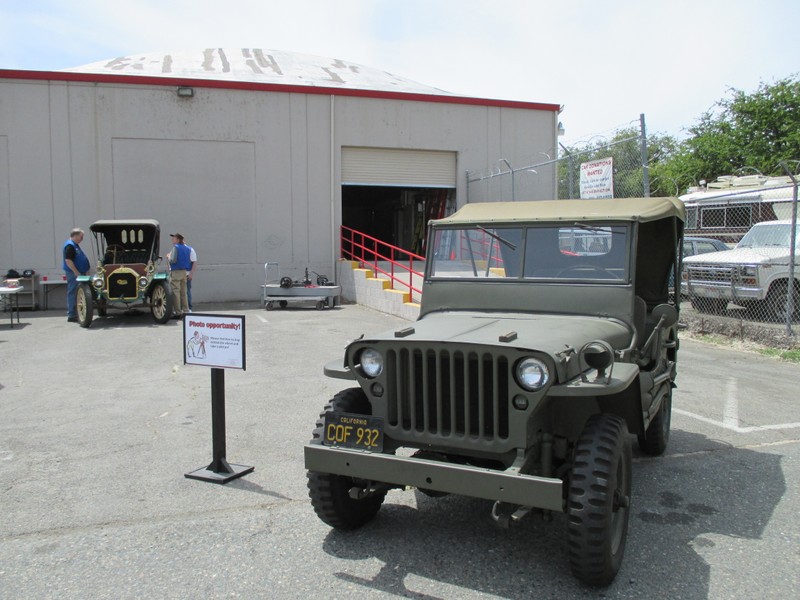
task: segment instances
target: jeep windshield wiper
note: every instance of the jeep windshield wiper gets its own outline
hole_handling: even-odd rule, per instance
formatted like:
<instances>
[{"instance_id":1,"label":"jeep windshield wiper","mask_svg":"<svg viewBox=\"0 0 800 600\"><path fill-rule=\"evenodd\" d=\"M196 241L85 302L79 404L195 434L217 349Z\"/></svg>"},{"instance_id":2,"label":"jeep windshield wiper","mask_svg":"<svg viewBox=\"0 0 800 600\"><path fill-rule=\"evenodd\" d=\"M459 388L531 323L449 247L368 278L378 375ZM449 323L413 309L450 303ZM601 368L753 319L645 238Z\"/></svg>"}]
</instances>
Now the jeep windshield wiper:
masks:
<instances>
[{"instance_id":1,"label":"jeep windshield wiper","mask_svg":"<svg viewBox=\"0 0 800 600\"><path fill-rule=\"evenodd\" d=\"M594 233L624 234L626 232L623 230L616 230L610 226L596 226L588 225L583 223L575 222L572 226L580 229Z\"/></svg>"},{"instance_id":2,"label":"jeep windshield wiper","mask_svg":"<svg viewBox=\"0 0 800 600\"><path fill-rule=\"evenodd\" d=\"M480 225L477 225L476 228L481 231L488 235L494 239L502 243L508 247L512 250L516 250L516 245L493 232L488 230Z\"/></svg>"}]
</instances>

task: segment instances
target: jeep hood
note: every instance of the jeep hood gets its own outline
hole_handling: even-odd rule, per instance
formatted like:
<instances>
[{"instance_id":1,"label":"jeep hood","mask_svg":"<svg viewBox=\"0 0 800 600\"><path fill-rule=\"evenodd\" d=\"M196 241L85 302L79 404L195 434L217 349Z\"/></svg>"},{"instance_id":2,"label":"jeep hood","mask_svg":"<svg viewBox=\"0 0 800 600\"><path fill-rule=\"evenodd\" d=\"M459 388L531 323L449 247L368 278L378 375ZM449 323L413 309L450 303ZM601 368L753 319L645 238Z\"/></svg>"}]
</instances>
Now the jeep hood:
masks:
<instances>
[{"instance_id":1,"label":"jeep hood","mask_svg":"<svg viewBox=\"0 0 800 600\"><path fill-rule=\"evenodd\" d=\"M578 352L584 344L596 340L606 341L615 349L625 349L631 342L631 330L619 320L587 316L535 314L469 312L437 312L429 314L405 328L375 336L365 336L364 340L402 342L446 342L499 346L541 351L553 356L571 346Z\"/></svg>"},{"instance_id":2,"label":"jeep hood","mask_svg":"<svg viewBox=\"0 0 800 600\"><path fill-rule=\"evenodd\" d=\"M784 247L759 247L755 248L736 248L729 250L711 253L702 254L688 257L683 260L684 265L703 264L753 264L788 263L789 253L789 249Z\"/></svg>"}]
</instances>

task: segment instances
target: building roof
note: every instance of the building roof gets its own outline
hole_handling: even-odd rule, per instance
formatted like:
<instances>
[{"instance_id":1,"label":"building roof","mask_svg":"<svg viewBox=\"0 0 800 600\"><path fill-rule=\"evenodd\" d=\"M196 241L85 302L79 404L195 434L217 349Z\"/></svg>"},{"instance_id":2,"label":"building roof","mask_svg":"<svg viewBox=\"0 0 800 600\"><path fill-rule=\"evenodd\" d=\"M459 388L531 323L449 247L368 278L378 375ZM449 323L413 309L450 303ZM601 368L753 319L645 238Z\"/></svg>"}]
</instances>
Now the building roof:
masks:
<instances>
[{"instance_id":1,"label":"building roof","mask_svg":"<svg viewBox=\"0 0 800 600\"><path fill-rule=\"evenodd\" d=\"M383 99L388 99L560 112L561 106L557 104L459 96L378 70L342 60L288 52L247 48L243 49L210 48L205 50L144 54L119 57L58 71L0 70L0 80L8 79L140 85L177 86L290 93L350 96Z\"/></svg>"},{"instance_id":2,"label":"building roof","mask_svg":"<svg viewBox=\"0 0 800 600\"><path fill-rule=\"evenodd\" d=\"M425 85L379 70L343 60L304 54L254 48L207 48L202 50L161 53L138 54L113 58L62 70L66 72L216 80L351 89L391 91L420 94L452 95L445 91Z\"/></svg>"}]
</instances>

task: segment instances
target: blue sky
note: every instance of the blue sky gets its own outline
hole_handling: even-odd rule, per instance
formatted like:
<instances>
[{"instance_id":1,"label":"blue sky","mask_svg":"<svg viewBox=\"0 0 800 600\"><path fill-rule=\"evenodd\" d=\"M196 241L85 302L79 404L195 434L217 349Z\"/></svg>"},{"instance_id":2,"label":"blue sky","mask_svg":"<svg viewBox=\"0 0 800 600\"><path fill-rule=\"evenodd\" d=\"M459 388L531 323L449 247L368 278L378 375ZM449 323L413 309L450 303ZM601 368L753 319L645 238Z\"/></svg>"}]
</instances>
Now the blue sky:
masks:
<instances>
[{"instance_id":1,"label":"blue sky","mask_svg":"<svg viewBox=\"0 0 800 600\"><path fill-rule=\"evenodd\" d=\"M130 0L121 3L104 0L0 0L0 69L58 70L127 55L220 47L272 49L338 58L382 70L460 95L559 104L565 106L560 118L566 129L565 143L576 143L636 122L644 112L649 132L680 136L732 88L752 92L760 84L800 74L800 3L796 0L662 0L626 0L610 1L546 0L249 0Z\"/></svg>"}]
</instances>

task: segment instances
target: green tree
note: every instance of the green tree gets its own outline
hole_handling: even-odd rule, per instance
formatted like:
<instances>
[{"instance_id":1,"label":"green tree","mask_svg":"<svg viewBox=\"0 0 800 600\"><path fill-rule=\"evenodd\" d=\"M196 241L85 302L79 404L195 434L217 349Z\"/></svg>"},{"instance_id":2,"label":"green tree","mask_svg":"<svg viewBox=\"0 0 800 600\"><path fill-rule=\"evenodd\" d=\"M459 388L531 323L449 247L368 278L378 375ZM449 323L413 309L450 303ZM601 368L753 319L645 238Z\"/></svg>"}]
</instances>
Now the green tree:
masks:
<instances>
[{"instance_id":1,"label":"green tree","mask_svg":"<svg viewBox=\"0 0 800 600\"><path fill-rule=\"evenodd\" d=\"M682 185L695 184L701 180L711 181L722 175L736 174L755 169L766 175L783 173L779 162L800 160L800 81L795 76L779 80L772 84L762 82L755 92L749 93L733 88L728 90L729 95L701 116L697 124L687 130L690 135L679 147L671 158L654 167L659 178L677 181Z\"/></svg>"}]
</instances>

